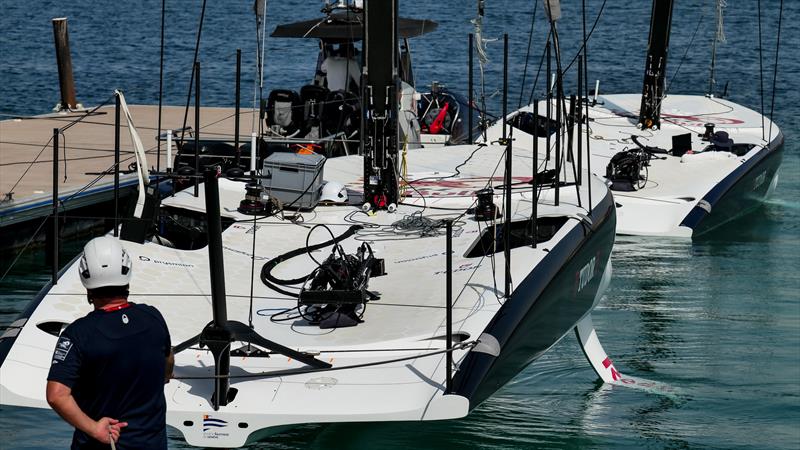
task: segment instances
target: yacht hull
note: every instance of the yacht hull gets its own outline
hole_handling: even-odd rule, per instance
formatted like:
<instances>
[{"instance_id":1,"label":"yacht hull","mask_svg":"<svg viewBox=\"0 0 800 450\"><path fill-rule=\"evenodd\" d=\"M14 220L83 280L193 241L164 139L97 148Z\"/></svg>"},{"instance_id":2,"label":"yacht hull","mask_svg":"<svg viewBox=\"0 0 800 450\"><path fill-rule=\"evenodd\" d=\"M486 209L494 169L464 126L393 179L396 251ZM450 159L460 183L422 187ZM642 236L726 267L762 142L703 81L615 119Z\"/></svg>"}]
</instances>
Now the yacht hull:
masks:
<instances>
[{"instance_id":1,"label":"yacht hull","mask_svg":"<svg viewBox=\"0 0 800 450\"><path fill-rule=\"evenodd\" d=\"M731 173L706 194L681 222L680 226L691 228L693 232L692 236L696 237L708 232L757 208L773 192L777 182L778 173L783 157L783 149L784 137L782 132L769 146L765 146L758 154L752 157Z\"/></svg>"},{"instance_id":2,"label":"yacht hull","mask_svg":"<svg viewBox=\"0 0 800 450\"><path fill-rule=\"evenodd\" d=\"M476 407L574 329L576 323L592 310L610 275L610 256L615 237L616 215L613 201L610 193L592 212L592 231L585 233L589 226L573 229L569 235L550 250L548 257L523 280L479 337L482 343L467 355L455 377L453 393L469 399L471 409Z\"/></svg>"}]
</instances>

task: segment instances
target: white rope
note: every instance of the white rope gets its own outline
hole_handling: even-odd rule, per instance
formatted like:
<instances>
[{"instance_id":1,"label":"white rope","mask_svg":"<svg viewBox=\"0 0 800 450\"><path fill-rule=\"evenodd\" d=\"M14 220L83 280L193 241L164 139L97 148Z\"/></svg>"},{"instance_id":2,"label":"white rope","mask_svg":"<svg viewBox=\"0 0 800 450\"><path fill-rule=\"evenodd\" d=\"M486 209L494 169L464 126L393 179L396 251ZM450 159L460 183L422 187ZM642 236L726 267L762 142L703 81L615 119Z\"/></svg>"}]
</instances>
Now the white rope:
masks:
<instances>
[{"instance_id":1,"label":"white rope","mask_svg":"<svg viewBox=\"0 0 800 450\"><path fill-rule=\"evenodd\" d=\"M147 159L141 139L134 125L131 113L128 107L123 93L119 90L115 90L115 94L119 97L121 108L125 115L127 122L136 161L139 189L138 196L134 213L134 217L141 218L145 202L145 186L150 183ZM117 172L120 167L116 167Z\"/></svg>"},{"instance_id":2,"label":"white rope","mask_svg":"<svg viewBox=\"0 0 800 450\"><path fill-rule=\"evenodd\" d=\"M723 20L724 10L727 6L727 0L718 0L717 5L717 17L716 36L716 40L721 43L725 43L727 42L724 31L724 24Z\"/></svg>"}]
</instances>

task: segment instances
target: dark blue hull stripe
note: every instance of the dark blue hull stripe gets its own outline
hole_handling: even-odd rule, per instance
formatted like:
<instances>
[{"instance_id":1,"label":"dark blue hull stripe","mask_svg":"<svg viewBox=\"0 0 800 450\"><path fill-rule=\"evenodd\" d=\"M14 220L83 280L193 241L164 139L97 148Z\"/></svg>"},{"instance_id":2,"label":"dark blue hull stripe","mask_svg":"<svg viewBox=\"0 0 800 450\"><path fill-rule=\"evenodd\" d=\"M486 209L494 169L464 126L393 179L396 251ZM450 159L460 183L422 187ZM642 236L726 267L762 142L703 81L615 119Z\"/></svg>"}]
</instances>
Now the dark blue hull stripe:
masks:
<instances>
[{"instance_id":1,"label":"dark blue hull stripe","mask_svg":"<svg viewBox=\"0 0 800 450\"><path fill-rule=\"evenodd\" d=\"M593 229L587 225L576 227L550 250L547 255L518 286L484 330L484 334L491 335L499 346L499 354L494 355L473 350L466 356L454 378L452 393L466 397L470 400L470 408L474 408L560 340L563 336L571 331L580 319L590 312L607 265L615 237L616 217L612 196L609 192L601 203L592 212ZM586 276L588 266L591 270L591 277Z\"/></svg>"},{"instance_id":2,"label":"dark blue hull stripe","mask_svg":"<svg viewBox=\"0 0 800 450\"><path fill-rule=\"evenodd\" d=\"M784 136L781 132L777 138L732 172L707 193L703 198L705 208L699 205L694 207L679 225L693 229L695 236L708 231L746 212L756 206L766 195L768 189L782 161ZM763 173L765 178L756 184L756 179ZM763 172L758 171L763 168Z\"/></svg>"}]
</instances>

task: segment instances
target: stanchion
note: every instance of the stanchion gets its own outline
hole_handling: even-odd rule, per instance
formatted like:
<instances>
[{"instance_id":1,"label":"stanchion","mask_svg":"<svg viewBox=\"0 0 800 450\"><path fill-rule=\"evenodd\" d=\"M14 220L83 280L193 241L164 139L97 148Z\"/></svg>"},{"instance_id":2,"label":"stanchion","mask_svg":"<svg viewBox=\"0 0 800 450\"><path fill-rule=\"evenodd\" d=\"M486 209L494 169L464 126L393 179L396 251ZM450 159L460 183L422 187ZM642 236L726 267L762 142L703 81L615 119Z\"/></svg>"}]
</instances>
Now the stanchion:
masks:
<instances>
[{"instance_id":1,"label":"stanchion","mask_svg":"<svg viewBox=\"0 0 800 450\"><path fill-rule=\"evenodd\" d=\"M56 285L58 280L59 260L59 214L58 209L59 204L58 185L58 164L59 136L60 130L57 128L53 128L53 165L52 182L53 186L52 199L52 217L51 264L51 277L52 285Z\"/></svg>"},{"instance_id":2,"label":"stanchion","mask_svg":"<svg viewBox=\"0 0 800 450\"><path fill-rule=\"evenodd\" d=\"M199 138L200 128L200 64L198 60L195 64L194 70L195 72L195 108L194 153L194 173L197 177L200 175L199 150L200 142ZM199 198L199 183L198 178L195 178L194 191L194 196Z\"/></svg>"},{"instance_id":3,"label":"stanchion","mask_svg":"<svg viewBox=\"0 0 800 450\"><path fill-rule=\"evenodd\" d=\"M452 231L453 221L448 219L446 222L446 310L446 346L447 350L446 357L446 378L445 393L451 392L452 386L453 348L452 341L452 249Z\"/></svg>"}]
</instances>

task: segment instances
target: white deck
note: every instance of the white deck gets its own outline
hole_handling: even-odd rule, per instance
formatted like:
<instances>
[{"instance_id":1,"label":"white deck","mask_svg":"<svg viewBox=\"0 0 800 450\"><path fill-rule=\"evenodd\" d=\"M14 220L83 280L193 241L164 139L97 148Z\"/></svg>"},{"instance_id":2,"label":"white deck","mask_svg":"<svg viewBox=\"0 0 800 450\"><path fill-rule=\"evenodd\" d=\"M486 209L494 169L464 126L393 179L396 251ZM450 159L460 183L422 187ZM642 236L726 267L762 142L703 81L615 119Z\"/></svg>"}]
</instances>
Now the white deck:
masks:
<instances>
[{"instance_id":1,"label":"white deck","mask_svg":"<svg viewBox=\"0 0 800 450\"><path fill-rule=\"evenodd\" d=\"M244 194L243 184L220 179L222 215L249 221L236 223L223 232L228 319L248 323L251 280L254 292L252 313L254 329L264 337L302 351L319 352L319 359L340 366L425 354L445 347L445 235L424 238L402 237L388 231L387 226L420 208L424 200L410 196L394 215L382 211L373 217L359 212L350 218L381 228L366 228L341 244L351 253L363 242L369 242L378 258L385 258L387 276L371 278L369 288L382 294L381 300L368 302L363 322L356 327L325 330L298 321L271 323L269 315L296 305L296 300L269 290L259 279L260 267L270 258L303 246L312 225L325 222L337 236L353 224L344 220L357 206L318 206L300 225L272 218L257 221L255 274L251 278L252 218L234 211ZM168 404L168 423L182 431L189 444L207 446L240 446L275 427L300 423L342 421L429 420L462 417L468 413L468 399L442 394L445 377L444 354L367 368L270 378L232 379L232 387L239 389L235 401L215 412L209 402L213 388L212 380L172 380L165 388ZM124 243L135 264L130 300L157 306L169 325L173 346L199 333L212 317L207 250L183 251L149 243L144 245ZM0 371L0 395L2 403L45 408L44 384L56 338L33 325L51 321L69 323L90 311L74 265L70 267L26 323ZM504 266L502 251L491 258L467 258L463 256L486 225L466 216L459 221L453 241L454 331L471 340L479 336L500 306ZM423 214L432 218L458 215L458 211L437 210L429 207L467 209L473 202L472 192L485 186L491 177L497 177L493 184L501 184L503 148L491 146L478 150L456 177L419 183L428 207ZM560 189L560 207L553 206L553 191L543 191L538 214L572 216L551 241L532 247L513 248L512 279L519 282L541 261L550 247L579 223L575 187ZM415 151L409 154L409 179L449 175L478 147L457 146ZM304 367L281 354L266 358L231 358L232 375ZM175 377L213 375L213 362L207 350L191 349L177 354ZM361 158L356 156L328 160L325 167L325 180L337 180L360 190ZM306 254L277 266L275 275L289 278L306 274L316 266ZM531 213L531 191L527 189L512 193L513 217L528 218ZM514 151L514 181L530 179L532 161L527 150ZM184 191L163 204L204 211L203 188L199 199ZM228 426L202 431L203 414L228 421ZM594 204L599 203L608 191L600 180L592 179ZM316 229L309 242L313 244L331 239L325 229ZM329 248L314 252L317 260L328 256ZM586 183L581 187L584 207L588 199ZM465 357L466 349L454 353L455 362ZM498 206L502 190L496 190ZM246 430L237 424L247 422Z\"/></svg>"},{"instance_id":2,"label":"white deck","mask_svg":"<svg viewBox=\"0 0 800 450\"><path fill-rule=\"evenodd\" d=\"M622 234L638 235L691 236L692 230L679 224L708 192L729 174L781 135L779 128L757 112L723 99L698 96L670 95L664 99L661 111L661 129L656 131L636 128L641 98L639 94L600 95L597 105L589 108L590 130L591 172L602 178L611 158L620 151L636 148L630 137L635 134L643 145L671 149L673 136L692 132L692 150L698 153L710 143L701 140L705 123L713 123L716 131L726 131L734 142L757 144L749 153L741 157L725 152L712 152L688 154L681 157L668 156L665 160L652 160L645 188L632 192L613 192L615 200L620 206L617 212L617 233ZM533 136L515 129L514 136L516 146L529 149L533 149ZM499 123L491 127L487 133L489 141L496 140L503 130ZM584 170L586 170L586 143L585 133L580 137L584 156ZM546 147L544 138L539 138L540 155L544 155ZM546 109L546 100L539 104L539 114L543 116ZM522 111L533 111L532 106L526 106ZM550 144L555 145L555 135ZM762 139L762 117L764 128Z\"/></svg>"}]
</instances>

